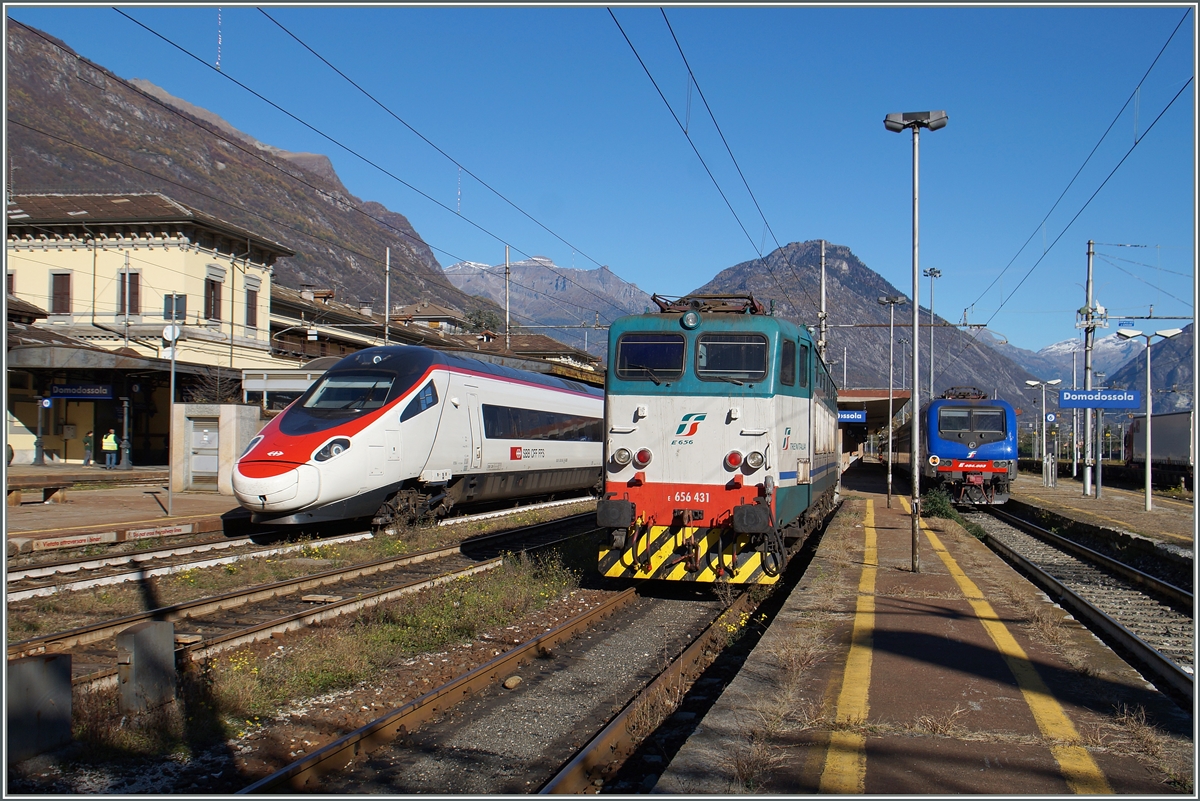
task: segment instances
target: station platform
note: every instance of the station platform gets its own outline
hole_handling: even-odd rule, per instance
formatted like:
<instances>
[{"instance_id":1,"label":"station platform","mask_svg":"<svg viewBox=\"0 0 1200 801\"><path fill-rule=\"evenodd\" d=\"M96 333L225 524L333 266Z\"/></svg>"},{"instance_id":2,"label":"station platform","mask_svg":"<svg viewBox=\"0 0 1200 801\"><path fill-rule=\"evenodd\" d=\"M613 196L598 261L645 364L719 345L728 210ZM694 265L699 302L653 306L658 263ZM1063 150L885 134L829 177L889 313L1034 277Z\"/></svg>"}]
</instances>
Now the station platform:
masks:
<instances>
[{"instance_id":1,"label":"station platform","mask_svg":"<svg viewBox=\"0 0 1200 801\"><path fill-rule=\"evenodd\" d=\"M842 505L798 583L742 668L658 779L653 792L665 794L783 793L1048 795L1125 793L1144 794L1191 793L1193 752L1191 715L1159 692L1066 613L951 520L924 520L919 541L919 572L913 572L911 522L906 497L896 496L888 509L883 468L860 463L843 475Z\"/></svg>"},{"instance_id":2,"label":"station platform","mask_svg":"<svg viewBox=\"0 0 1200 801\"><path fill-rule=\"evenodd\" d=\"M1155 542L1183 549L1190 554L1194 546L1196 526L1194 502L1153 495L1151 501L1151 511L1145 511L1145 492L1101 485L1100 497L1083 495L1082 479L1059 477L1055 487L1044 487L1040 475L1019 474L1010 494L1010 501L1046 509L1066 518L1090 525L1136 535Z\"/></svg>"},{"instance_id":3,"label":"station platform","mask_svg":"<svg viewBox=\"0 0 1200 801\"><path fill-rule=\"evenodd\" d=\"M6 472L6 487L23 489L20 503L13 504L11 490L5 518L5 542L7 555L134 541L162 537L210 532L232 534L249 523L249 514L231 497L214 492L169 492L167 467L136 468L125 471L75 465L9 466ZM66 487L66 491L47 501L37 490L43 487Z\"/></svg>"}]
</instances>

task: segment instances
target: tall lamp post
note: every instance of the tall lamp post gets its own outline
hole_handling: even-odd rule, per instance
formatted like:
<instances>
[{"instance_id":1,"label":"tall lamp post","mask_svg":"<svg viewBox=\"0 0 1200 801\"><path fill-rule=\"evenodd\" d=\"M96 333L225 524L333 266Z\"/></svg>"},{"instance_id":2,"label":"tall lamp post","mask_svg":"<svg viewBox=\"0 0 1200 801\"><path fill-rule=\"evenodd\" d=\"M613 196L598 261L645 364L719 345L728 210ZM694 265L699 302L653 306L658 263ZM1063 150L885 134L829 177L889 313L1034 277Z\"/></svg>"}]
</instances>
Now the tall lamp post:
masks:
<instances>
[{"instance_id":1,"label":"tall lamp post","mask_svg":"<svg viewBox=\"0 0 1200 801\"><path fill-rule=\"evenodd\" d=\"M942 274L939 268L929 268L923 271L923 275L930 277L930 348L929 371L929 394L931 401L934 397L934 365L933 361L934 335L934 279L941 277Z\"/></svg>"},{"instance_id":2,"label":"tall lamp post","mask_svg":"<svg viewBox=\"0 0 1200 801\"><path fill-rule=\"evenodd\" d=\"M182 332L181 326L172 324L165 327L162 334L164 339L170 343L171 356L169 414L168 431L173 432L176 378L176 358L178 346L178 340ZM169 518L173 515L174 462L171 457L169 444L168 449L168 507L167 512ZM264 387L264 399L267 392ZM173 440L169 438L169 443Z\"/></svg>"},{"instance_id":3,"label":"tall lamp post","mask_svg":"<svg viewBox=\"0 0 1200 801\"><path fill-rule=\"evenodd\" d=\"M912 569L915 574L920 570L919 548L920 472L920 439L919 394L916 390L919 372L919 257L919 130L923 127L933 131L944 127L948 121L948 116L944 110L932 111L895 113L887 114L884 121L885 127L888 131L899 133L906 129L912 130L913 160L912 178L913 188L912 213L913 234L912 239L912 287L913 325L912 346L914 402L911 435L911 493L912 509L911 520Z\"/></svg>"},{"instance_id":4,"label":"tall lamp post","mask_svg":"<svg viewBox=\"0 0 1200 801\"><path fill-rule=\"evenodd\" d=\"M882 296L878 298L878 303L889 307L889 375L888 436L887 487L887 507L891 509L892 493L892 463L893 425L894 359L893 351L894 343L894 323L895 305L905 303L905 298L901 296Z\"/></svg>"},{"instance_id":5,"label":"tall lamp post","mask_svg":"<svg viewBox=\"0 0 1200 801\"><path fill-rule=\"evenodd\" d=\"M1041 386L1041 413L1042 421L1040 459L1042 464L1043 480L1044 486L1049 486L1050 482L1047 473L1046 459L1047 441L1046 428L1047 424L1046 401L1046 386L1055 386L1061 383L1061 378L1048 381L1028 380L1024 381L1030 388Z\"/></svg>"},{"instance_id":6,"label":"tall lamp post","mask_svg":"<svg viewBox=\"0 0 1200 801\"><path fill-rule=\"evenodd\" d=\"M1122 338L1128 339L1138 336L1146 338L1146 424L1145 447L1145 511L1150 512L1152 508L1151 491L1151 436L1152 402L1151 361L1150 345L1152 337L1157 336L1167 339L1172 338L1182 333L1182 329L1175 328L1159 331L1152 334L1134 330L1119 329L1117 333Z\"/></svg>"}]
</instances>

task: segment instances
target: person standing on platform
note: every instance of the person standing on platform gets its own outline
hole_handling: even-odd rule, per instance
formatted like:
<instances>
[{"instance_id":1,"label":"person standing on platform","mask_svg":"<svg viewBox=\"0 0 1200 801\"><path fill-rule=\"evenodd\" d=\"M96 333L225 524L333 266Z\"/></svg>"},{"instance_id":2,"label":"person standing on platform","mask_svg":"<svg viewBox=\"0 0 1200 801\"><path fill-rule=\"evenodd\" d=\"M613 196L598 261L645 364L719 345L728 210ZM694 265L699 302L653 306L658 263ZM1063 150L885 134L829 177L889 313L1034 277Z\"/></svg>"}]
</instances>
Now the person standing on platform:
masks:
<instances>
[{"instance_id":1,"label":"person standing on platform","mask_svg":"<svg viewBox=\"0 0 1200 801\"><path fill-rule=\"evenodd\" d=\"M82 441L84 450L83 465L85 467L90 466L92 462L94 450L94 434L91 429L84 436Z\"/></svg>"},{"instance_id":2,"label":"person standing on platform","mask_svg":"<svg viewBox=\"0 0 1200 801\"><path fill-rule=\"evenodd\" d=\"M110 428L108 433L103 437L102 444L102 448L105 454L106 464L105 469L115 469L117 462L118 443L115 434L115 429Z\"/></svg>"}]
</instances>

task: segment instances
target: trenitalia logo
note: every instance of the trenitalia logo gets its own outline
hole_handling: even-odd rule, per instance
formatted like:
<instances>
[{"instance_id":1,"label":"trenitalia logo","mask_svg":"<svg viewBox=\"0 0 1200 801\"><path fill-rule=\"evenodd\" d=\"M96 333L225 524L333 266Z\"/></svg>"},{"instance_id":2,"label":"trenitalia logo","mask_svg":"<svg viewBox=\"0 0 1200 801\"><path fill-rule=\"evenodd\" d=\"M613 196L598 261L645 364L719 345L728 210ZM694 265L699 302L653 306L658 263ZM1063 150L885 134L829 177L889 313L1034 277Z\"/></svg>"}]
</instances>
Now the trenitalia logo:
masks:
<instances>
[{"instance_id":1,"label":"trenitalia logo","mask_svg":"<svg viewBox=\"0 0 1200 801\"><path fill-rule=\"evenodd\" d=\"M683 415L681 423L677 429L676 436L691 436L695 434L698 429L699 424L706 418L706 413L691 413Z\"/></svg>"}]
</instances>

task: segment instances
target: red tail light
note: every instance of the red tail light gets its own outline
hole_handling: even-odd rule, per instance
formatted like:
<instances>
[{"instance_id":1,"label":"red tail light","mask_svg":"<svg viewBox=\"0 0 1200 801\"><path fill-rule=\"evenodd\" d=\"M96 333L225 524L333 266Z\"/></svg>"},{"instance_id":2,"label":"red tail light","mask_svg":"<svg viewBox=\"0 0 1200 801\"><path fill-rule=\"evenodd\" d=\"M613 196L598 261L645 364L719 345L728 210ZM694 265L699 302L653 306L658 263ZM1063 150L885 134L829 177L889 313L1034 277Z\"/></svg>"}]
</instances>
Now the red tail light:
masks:
<instances>
[{"instance_id":1,"label":"red tail light","mask_svg":"<svg viewBox=\"0 0 1200 801\"><path fill-rule=\"evenodd\" d=\"M638 450L634 457L635 465L639 467L644 467L650 463L653 457L652 453L648 448L643 448Z\"/></svg>"},{"instance_id":2,"label":"red tail light","mask_svg":"<svg viewBox=\"0 0 1200 801\"><path fill-rule=\"evenodd\" d=\"M725 464L728 469L737 469L742 464L743 458L742 454L736 450L730 452L725 458Z\"/></svg>"}]
</instances>

